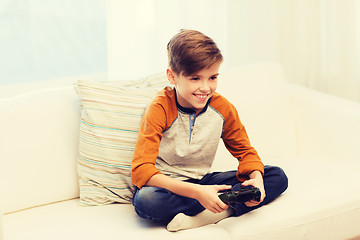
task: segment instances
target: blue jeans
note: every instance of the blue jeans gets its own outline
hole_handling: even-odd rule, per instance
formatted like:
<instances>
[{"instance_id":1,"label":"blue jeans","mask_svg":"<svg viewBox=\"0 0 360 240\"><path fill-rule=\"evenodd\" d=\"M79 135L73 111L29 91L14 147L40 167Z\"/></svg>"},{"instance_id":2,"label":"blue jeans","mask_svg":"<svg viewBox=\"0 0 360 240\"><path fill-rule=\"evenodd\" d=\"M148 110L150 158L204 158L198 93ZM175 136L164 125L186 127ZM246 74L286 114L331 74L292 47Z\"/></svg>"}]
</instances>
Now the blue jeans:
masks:
<instances>
[{"instance_id":1,"label":"blue jeans","mask_svg":"<svg viewBox=\"0 0 360 240\"><path fill-rule=\"evenodd\" d=\"M184 213L185 215L192 216L196 215L206 209L195 199L190 198L177 195L163 188L145 186L139 190L136 191L133 198L133 203L136 213L141 217L153 221L167 223L171 221L178 213ZM272 166L265 166L264 179L264 185L266 196L262 203L254 207L248 207L243 203L238 203L230 205L233 210L233 216L238 216L246 213L272 201L287 189L288 183L287 177L281 168ZM189 180L189 182L204 185L231 185L235 190L241 183L236 177L236 171L228 171L226 172L216 172L207 174L200 180Z\"/></svg>"}]
</instances>

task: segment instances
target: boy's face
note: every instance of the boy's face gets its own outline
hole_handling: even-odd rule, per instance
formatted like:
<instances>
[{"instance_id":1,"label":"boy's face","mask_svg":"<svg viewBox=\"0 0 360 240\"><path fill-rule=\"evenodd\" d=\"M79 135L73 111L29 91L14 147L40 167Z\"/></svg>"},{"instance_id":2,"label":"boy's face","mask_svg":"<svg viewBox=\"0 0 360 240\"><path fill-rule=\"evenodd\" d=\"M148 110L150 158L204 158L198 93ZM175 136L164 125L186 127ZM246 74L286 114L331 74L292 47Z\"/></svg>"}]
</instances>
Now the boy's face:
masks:
<instances>
[{"instance_id":1,"label":"boy's face","mask_svg":"<svg viewBox=\"0 0 360 240\"><path fill-rule=\"evenodd\" d=\"M196 73L190 76L186 77L181 74L177 75L171 69L167 69L167 75L169 80L171 84L175 85L178 103L183 107L193 109L198 114L205 106L207 102L213 95L217 87L217 80L220 63L215 64L209 68L203 69Z\"/></svg>"}]
</instances>

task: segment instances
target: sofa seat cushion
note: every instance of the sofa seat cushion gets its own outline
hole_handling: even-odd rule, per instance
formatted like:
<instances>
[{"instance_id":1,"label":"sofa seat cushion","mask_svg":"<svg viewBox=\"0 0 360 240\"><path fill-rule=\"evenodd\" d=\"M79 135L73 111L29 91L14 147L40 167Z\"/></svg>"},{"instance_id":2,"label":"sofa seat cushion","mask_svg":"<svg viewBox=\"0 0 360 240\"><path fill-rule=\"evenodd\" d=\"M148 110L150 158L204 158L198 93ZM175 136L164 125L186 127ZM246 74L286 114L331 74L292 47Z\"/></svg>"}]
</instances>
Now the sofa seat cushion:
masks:
<instances>
[{"instance_id":1,"label":"sofa seat cushion","mask_svg":"<svg viewBox=\"0 0 360 240\"><path fill-rule=\"evenodd\" d=\"M163 226L149 223L137 216L131 204L116 204L93 207L80 207L78 199L43 206L5 215L4 219L5 239L9 240L32 239L105 239L119 239L125 236L134 239L233 239L239 240L246 239L345 239L357 236L360 219L360 177L357 173L357 168L337 167L321 164L325 160L318 156L296 156L292 155L283 158L269 159L267 163L277 162L279 166L283 167L289 178L289 187L285 193L273 202L254 211L239 217L231 217L212 225L176 233L167 232ZM326 172L321 179L316 177L319 171ZM335 227L339 230L335 234L327 230ZM17 227L21 225L21 232ZM320 160L317 164L315 160ZM316 182L312 181L316 178Z\"/></svg>"},{"instance_id":2,"label":"sofa seat cushion","mask_svg":"<svg viewBox=\"0 0 360 240\"><path fill-rule=\"evenodd\" d=\"M326 158L321 156L298 156L292 155L281 158L265 160L264 164L275 163L284 169L289 179L289 188L277 199L273 202L254 211L236 218L228 218L218 223L218 225L224 227L236 240L247 239L257 240L264 239L345 239L358 235L358 224L360 221L360 178L358 171L360 164L351 168L340 163L335 168L333 164L326 164ZM328 231L332 228L337 228L336 235L334 235L334 231Z\"/></svg>"},{"instance_id":3,"label":"sofa seat cushion","mask_svg":"<svg viewBox=\"0 0 360 240\"><path fill-rule=\"evenodd\" d=\"M30 240L49 239L53 240L76 239L98 240L101 239L111 240L128 239L145 239L149 240L154 239L158 240L163 239L193 240L206 239L231 239L225 229L214 224L199 228L175 233L168 232L163 226L150 223L139 218L136 214L131 204L115 204L99 206L83 207L79 205L79 199L75 199L30 209L10 214L4 215L5 240Z\"/></svg>"}]
</instances>

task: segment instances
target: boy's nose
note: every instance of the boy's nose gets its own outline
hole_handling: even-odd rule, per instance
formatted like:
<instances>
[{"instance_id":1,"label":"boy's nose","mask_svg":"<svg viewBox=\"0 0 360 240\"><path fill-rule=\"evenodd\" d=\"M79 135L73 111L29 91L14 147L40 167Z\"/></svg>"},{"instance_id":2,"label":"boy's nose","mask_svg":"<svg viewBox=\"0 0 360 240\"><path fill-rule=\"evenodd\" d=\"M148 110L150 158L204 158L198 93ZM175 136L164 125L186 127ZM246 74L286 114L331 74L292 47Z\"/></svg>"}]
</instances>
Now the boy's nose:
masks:
<instances>
[{"instance_id":1,"label":"boy's nose","mask_svg":"<svg viewBox=\"0 0 360 240\"><path fill-rule=\"evenodd\" d=\"M204 81L201 81L200 90L206 92L210 90L210 88L208 83L205 79Z\"/></svg>"}]
</instances>

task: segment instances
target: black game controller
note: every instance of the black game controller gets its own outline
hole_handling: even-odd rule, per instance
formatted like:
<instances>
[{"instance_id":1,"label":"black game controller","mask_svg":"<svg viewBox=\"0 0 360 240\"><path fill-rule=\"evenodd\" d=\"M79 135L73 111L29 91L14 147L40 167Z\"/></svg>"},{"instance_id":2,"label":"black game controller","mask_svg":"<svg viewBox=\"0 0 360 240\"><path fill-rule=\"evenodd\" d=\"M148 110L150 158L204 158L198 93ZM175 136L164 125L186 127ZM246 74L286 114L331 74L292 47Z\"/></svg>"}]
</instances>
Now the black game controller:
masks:
<instances>
[{"instance_id":1,"label":"black game controller","mask_svg":"<svg viewBox=\"0 0 360 240\"><path fill-rule=\"evenodd\" d=\"M219 195L219 198L226 204L239 203L243 203L252 200L259 202L261 198L261 193L259 189L255 187L251 186L240 186L239 190L234 191L234 190L227 191Z\"/></svg>"}]
</instances>

